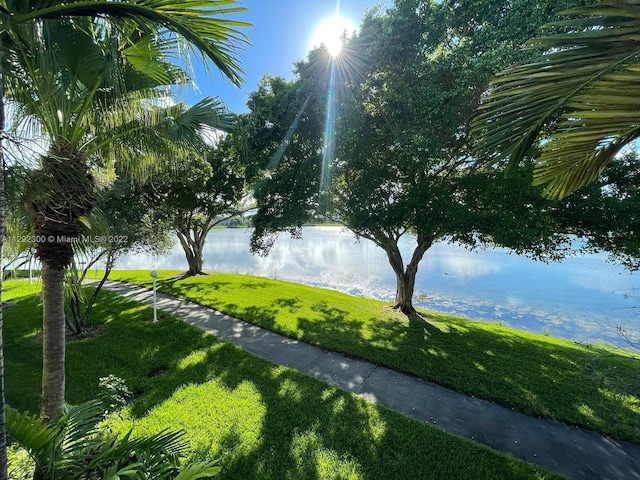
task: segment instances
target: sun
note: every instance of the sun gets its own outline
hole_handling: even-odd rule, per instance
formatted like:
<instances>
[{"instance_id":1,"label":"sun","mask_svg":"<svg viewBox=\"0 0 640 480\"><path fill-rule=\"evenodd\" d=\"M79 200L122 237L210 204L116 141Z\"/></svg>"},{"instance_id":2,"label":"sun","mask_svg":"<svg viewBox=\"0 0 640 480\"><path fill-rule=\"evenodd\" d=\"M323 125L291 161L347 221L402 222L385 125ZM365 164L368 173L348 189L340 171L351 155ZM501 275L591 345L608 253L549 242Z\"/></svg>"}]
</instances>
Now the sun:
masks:
<instances>
[{"instance_id":1,"label":"sun","mask_svg":"<svg viewBox=\"0 0 640 480\"><path fill-rule=\"evenodd\" d=\"M324 44L331 56L335 57L340 54L343 45L341 37L346 33L347 36L352 35L356 28L352 22L345 18L338 15L335 15L322 21L315 30L312 38L311 47L314 48Z\"/></svg>"}]
</instances>

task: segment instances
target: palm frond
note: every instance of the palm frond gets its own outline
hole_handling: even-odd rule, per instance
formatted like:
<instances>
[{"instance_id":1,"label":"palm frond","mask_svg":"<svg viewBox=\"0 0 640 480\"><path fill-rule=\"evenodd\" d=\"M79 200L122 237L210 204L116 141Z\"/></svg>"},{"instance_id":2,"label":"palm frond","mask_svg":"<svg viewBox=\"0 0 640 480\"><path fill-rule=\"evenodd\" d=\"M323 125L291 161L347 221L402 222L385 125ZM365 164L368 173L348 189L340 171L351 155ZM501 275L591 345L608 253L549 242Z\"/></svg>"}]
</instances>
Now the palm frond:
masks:
<instances>
[{"instance_id":1,"label":"palm frond","mask_svg":"<svg viewBox=\"0 0 640 480\"><path fill-rule=\"evenodd\" d=\"M162 98L155 102L145 99L129 104L129 108L111 110L108 115L103 117L100 125L108 127L103 131L109 135L103 136L96 131L92 151L99 151L103 159L111 158L121 163L125 162L130 164L135 162L144 170L145 165L150 166L156 163L169 161L180 156L180 152L185 148L203 151L207 149L206 142L207 136L211 129L228 130L232 128L231 117L218 99L207 97L191 107L182 103L171 105L161 105Z\"/></svg>"},{"instance_id":2,"label":"palm frond","mask_svg":"<svg viewBox=\"0 0 640 480\"><path fill-rule=\"evenodd\" d=\"M125 436L115 437L104 431L98 426L103 414L99 401L93 400L77 406L66 406L60 418L54 424L47 424L37 416L7 408L7 431L10 437L28 451L47 478L172 478L188 480L215 476L220 470L215 461L189 463L181 468L179 458L187 454L188 446L183 432L164 431L144 437L133 437L130 430Z\"/></svg>"},{"instance_id":3,"label":"palm frond","mask_svg":"<svg viewBox=\"0 0 640 480\"><path fill-rule=\"evenodd\" d=\"M56 421L56 425L61 431L61 442L59 450L53 463L53 470L63 470L81 472L81 465L87 455L86 448L93 443L99 444L101 442L100 431L97 427L98 423L102 418L103 409L99 400L92 400L79 405L65 405L63 415Z\"/></svg>"},{"instance_id":4,"label":"palm frond","mask_svg":"<svg viewBox=\"0 0 640 480\"><path fill-rule=\"evenodd\" d=\"M169 31L183 38L206 58L210 59L219 70L236 85L241 84L243 71L238 62L238 54L242 47L250 43L247 36L238 32L237 28L251 26L246 22L233 20L228 16L246 11L246 7L238 7L235 0L183 0L179 1L167 0L74 0L62 3L58 3L24 13L16 14L11 17L12 25L27 22L37 18L57 18L64 16L106 17L132 20L142 25L160 25Z\"/></svg>"},{"instance_id":5,"label":"palm frond","mask_svg":"<svg viewBox=\"0 0 640 480\"><path fill-rule=\"evenodd\" d=\"M78 31L73 21L51 22L41 37L31 34L39 27L32 25L23 25L14 32L16 48L11 62L21 74L8 79L8 94L19 105L24 105L24 117L37 119L47 135L51 147L62 145L70 152L81 152L88 159L100 163L117 158L138 162L139 171L146 171L147 167L171 160L186 145L202 150L206 148L205 138L210 129L229 129L231 125L230 117L219 100L208 97L190 108L183 104L173 105L169 91L157 84L181 76L180 69L157 74L150 82L149 76L134 72L125 56L124 62L119 55L118 43L99 36L89 26ZM135 30L131 38L117 38L126 49L138 49L134 56L154 72L160 72L168 64L155 57L167 47L162 40L151 40L147 33ZM101 67L87 73L85 55ZM77 53L66 47L92 42L92 48L80 48ZM59 36L66 39L62 43L55 41Z\"/></svg>"},{"instance_id":6,"label":"palm frond","mask_svg":"<svg viewBox=\"0 0 640 480\"><path fill-rule=\"evenodd\" d=\"M148 86L153 87L165 85L173 85L186 83L190 80L185 71L174 64L161 59L168 57L168 51L175 46L169 40L147 33L146 35L132 42L122 50L128 64L145 78L153 79L154 83ZM136 88L140 87L140 80L138 79Z\"/></svg>"},{"instance_id":7,"label":"palm frond","mask_svg":"<svg viewBox=\"0 0 640 480\"><path fill-rule=\"evenodd\" d=\"M217 475L221 472L221 467L217 466L213 466L209 463L201 462L196 463L192 463L184 467L182 471L175 477L175 480L193 480L212 477Z\"/></svg>"},{"instance_id":8,"label":"palm frond","mask_svg":"<svg viewBox=\"0 0 640 480\"><path fill-rule=\"evenodd\" d=\"M509 169L515 168L538 141L542 149L534 174L535 184L548 184L544 194L551 198L561 198L598 177L606 166L623 147L638 137L640 122L640 101L636 93L640 87L640 6L636 2L609 0L593 6L568 11L563 14L581 16L557 22L553 25L564 32L530 41L532 47L547 50L536 62L511 68L498 75L473 124L472 131L479 139L477 149L486 161L493 162L509 157Z\"/></svg>"},{"instance_id":9,"label":"palm frond","mask_svg":"<svg viewBox=\"0 0 640 480\"><path fill-rule=\"evenodd\" d=\"M13 440L17 442L28 451L32 458L36 459L50 458L56 437L58 436L58 429L53 426L46 423L39 417L26 412L20 412L10 407L6 407L6 414L7 435Z\"/></svg>"},{"instance_id":10,"label":"palm frond","mask_svg":"<svg viewBox=\"0 0 640 480\"><path fill-rule=\"evenodd\" d=\"M219 99L212 97L207 97L190 107L185 109L183 104L175 117L176 125L190 132L196 132L202 135L206 131L206 127L226 131L230 131L233 127L233 118L226 110L226 109Z\"/></svg>"}]
</instances>

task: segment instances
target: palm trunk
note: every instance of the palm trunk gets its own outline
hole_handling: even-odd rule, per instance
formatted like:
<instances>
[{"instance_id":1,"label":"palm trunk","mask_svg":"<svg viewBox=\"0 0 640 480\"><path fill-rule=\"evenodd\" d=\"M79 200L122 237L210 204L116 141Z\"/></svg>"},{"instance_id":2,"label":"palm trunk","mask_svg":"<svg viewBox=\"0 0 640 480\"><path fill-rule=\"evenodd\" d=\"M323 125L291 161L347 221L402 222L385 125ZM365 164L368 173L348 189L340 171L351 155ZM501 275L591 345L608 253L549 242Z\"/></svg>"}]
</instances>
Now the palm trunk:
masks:
<instances>
[{"instance_id":1,"label":"palm trunk","mask_svg":"<svg viewBox=\"0 0 640 480\"><path fill-rule=\"evenodd\" d=\"M43 331L42 416L48 421L56 419L62 411L65 391L65 323L64 300L64 271L71 263L74 255L73 244L81 234L82 229L78 219L83 215L90 213L94 201L93 180L82 157L65 157L66 149L58 149L55 154L42 158L42 169L33 172L33 184L28 186L26 192L27 206L34 215L34 234L39 241L35 243L36 254L42 265ZM42 194L46 188L48 194Z\"/></svg>"},{"instance_id":2,"label":"palm trunk","mask_svg":"<svg viewBox=\"0 0 640 480\"><path fill-rule=\"evenodd\" d=\"M6 421L5 410L4 358L3 321L2 292L2 276L0 276L0 480L4 480L8 479L7 464ZM5 200L4 167L3 143L5 124L4 95L4 78L2 70L3 58L3 48L0 37L0 260L2 258L5 229Z\"/></svg>"},{"instance_id":3,"label":"palm trunk","mask_svg":"<svg viewBox=\"0 0 640 480\"><path fill-rule=\"evenodd\" d=\"M63 408L65 392L65 337L64 304L64 269L50 265L46 259L42 259L42 287L43 309L43 357L42 390L43 399L42 416L48 420L56 419L61 413Z\"/></svg>"},{"instance_id":4,"label":"palm trunk","mask_svg":"<svg viewBox=\"0 0 640 480\"><path fill-rule=\"evenodd\" d=\"M413 252L411 260L407 265L405 270L404 262L396 240L391 240L387 242L385 249L389 262L396 276L396 293L394 309L398 309L407 316L413 316L417 314L412 302L415 285L415 281L419 264L425 253L429 249L433 242L433 238L418 234L417 245Z\"/></svg>"}]
</instances>

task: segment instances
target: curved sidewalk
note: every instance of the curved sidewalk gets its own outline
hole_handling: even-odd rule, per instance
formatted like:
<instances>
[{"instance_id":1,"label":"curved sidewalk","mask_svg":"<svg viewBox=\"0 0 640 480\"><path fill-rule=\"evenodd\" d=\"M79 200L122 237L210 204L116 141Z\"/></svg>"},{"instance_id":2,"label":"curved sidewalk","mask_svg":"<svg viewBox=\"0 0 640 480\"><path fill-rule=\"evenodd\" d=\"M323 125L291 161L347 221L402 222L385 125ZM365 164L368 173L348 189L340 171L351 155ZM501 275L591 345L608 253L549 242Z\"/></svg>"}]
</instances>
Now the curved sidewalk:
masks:
<instances>
[{"instance_id":1,"label":"curved sidewalk","mask_svg":"<svg viewBox=\"0 0 640 480\"><path fill-rule=\"evenodd\" d=\"M259 356L327 382L421 421L427 422L448 432L462 436L571 478L589 480L601 479L622 480L640 480L640 446L610 439L584 429L568 426L559 422L528 416L490 402L467 396L432 383L357 359L291 339L194 303L158 293L157 308ZM120 282L107 281L103 288L145 304L153 305L152 290Z\"/></svg>"}]
</instances>

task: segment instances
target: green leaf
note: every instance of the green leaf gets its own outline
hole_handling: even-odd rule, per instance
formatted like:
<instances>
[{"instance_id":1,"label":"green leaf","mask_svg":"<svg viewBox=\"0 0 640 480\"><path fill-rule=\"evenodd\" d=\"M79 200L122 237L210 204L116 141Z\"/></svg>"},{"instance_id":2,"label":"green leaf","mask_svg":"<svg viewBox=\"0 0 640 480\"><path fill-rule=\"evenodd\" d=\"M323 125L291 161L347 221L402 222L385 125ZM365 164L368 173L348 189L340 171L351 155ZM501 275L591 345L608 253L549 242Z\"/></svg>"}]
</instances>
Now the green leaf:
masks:
<instances>
[{"instance_id":1,"label":"green leaf","mask_svg":"<svg viewBox=\"0 0 640 480\"><path fill-rule=\"evenodd\" d=\"M39 417L26 412L20 412L10 407L6 407L6 413L7 435L26 449L39 465L45 465L50 459L56 444L59 431L55 426L47 424Z\"/></svg>"}]
</instances>

